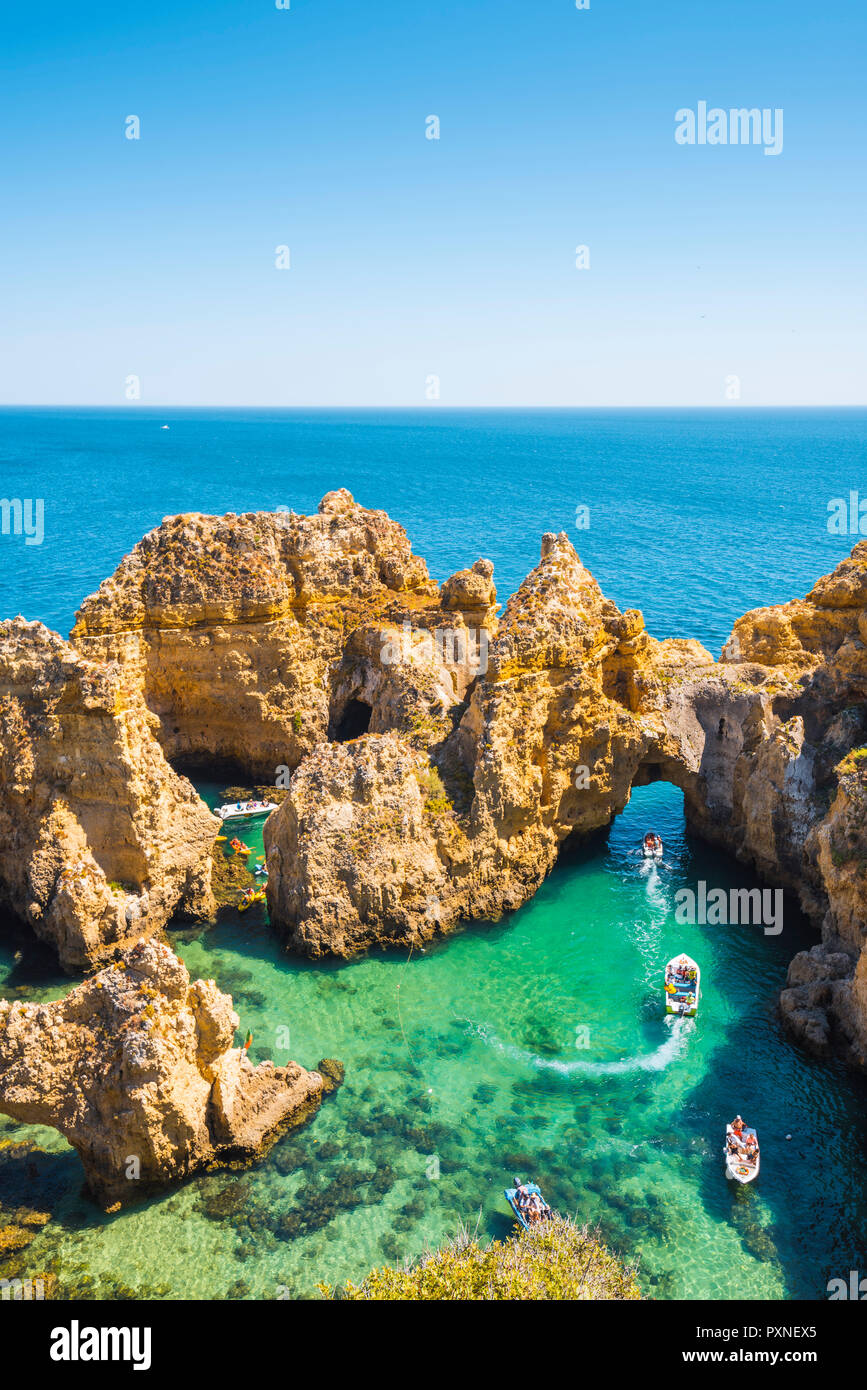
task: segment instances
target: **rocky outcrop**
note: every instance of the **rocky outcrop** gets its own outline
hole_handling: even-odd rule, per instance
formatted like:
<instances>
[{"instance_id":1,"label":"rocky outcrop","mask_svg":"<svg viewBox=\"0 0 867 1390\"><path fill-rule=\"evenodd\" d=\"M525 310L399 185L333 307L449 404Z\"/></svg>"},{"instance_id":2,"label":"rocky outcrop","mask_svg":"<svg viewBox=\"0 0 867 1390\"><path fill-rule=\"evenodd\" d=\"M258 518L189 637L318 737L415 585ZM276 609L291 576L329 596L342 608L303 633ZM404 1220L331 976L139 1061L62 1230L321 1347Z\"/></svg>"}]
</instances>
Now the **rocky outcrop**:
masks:
<instances>
[{"instance_id":1,"label":"rocky outcrop","mask_svg":"<svg viewBox=\"0 0 867 1390\"><path fill-rule=\"evenodd\" d=\"M250 775L273 781L278 766L294 768L317 743L326 739L332 717L329 672L342 656L348 635L363 622L387 614L392 607L435 602L437 590L422 561L413 555L403 528L383 513L358 506L342 489L323 498L316 516L304 517L288 511L212 517L195 513L169 518L142 540L80 609L71 639L84 654L98 661L119 660L160 722L160 741L170 760L237 765Z\"/></svg>"},{"instance_id":2,"label":"rocky outcrop","mask_svg":"<svg viewBox=\"0 0 867 1390\"><path fill-rule=\"evenodd\" d=\"M61 1001L45 1004L0 1001L0 1111L21 1122L56 1127L79 1152L91 1192L106 1208L136 1200L154 1188L217 1162L255 1156L281 1126L307 1118L320 1102L323 1078L293 1063L280 1068L267 1061L254 1068L242 1050L231 1045L239 1022L230 997L220 992L213 981L191 983L187 970L166 946L149 940L129 949L119 962L77 986Z\"/></svg>"},{"instance_id":3,"label":"rocky outcrop","mask_svg":"<svg viewBox=\"0 0 867 1390\"><path fill-rule=\"evenodd\" d=\"M64 966L74 969L95 965L126 943L159 930L175 912L201 918L212 911L209 852L220 826L187 782L170 768L154 735L157 723L121 667L88 660L40 623L0 622L0 904L30 923L38 936L54 945Z\"/></svg>"},{"instance_id":4,"label":"rocky outcrop","mask_svg":"<svg viewBox=\"0 0 867 1390\"><path fill-rule=\"evenodd\" d=\"M794 891L822 931L823 943L794 964L782 1007L787 1024L817 1051L842 1047L858 1063L867 1055L867 964L863 964L867 750L867 672L863 644L866 542L802 601L752 613L739 620L719 663L695 641L652 639L637 611L620 612L602 593L564 535L543 537L541 560L489 628L486 667L442 705L453 726L419 717L422 706L432 710L428 670L407 645L386 679L401 690L410 718L380 703L382 685L364 687L378 714L377 733L396 727L400 736L363 736L343 748L321 747L296 773L287 802L271 819L267 828L270 913L297 950L345 955L377 943L418 943L463 919L496 916L526 901L549 871L565 839L607 824L625 805L633 787L662 777L683 788L689 828L752 866L768 883ZM442 589L467 606L474 572L465 571ZM444 785L433 816L423 790L431 766ZM478 592L475 617L486 614L489 594ZM365 665L369 683L376 664L369 652ZM424 619L432 629L441 619L429 610Z\"/></svg>"},{"instance_id":5,"label":"rocky outcrop","mask_svg":"<svg viewBox=\"0 0 867 1390\"><path fill-rule=\"evenodd\" d=\"M742 789L736 827L740 851L764 873L775 872L799 892L804 908L821 927L821 944L794 958L781 1002L784 1019L795 1037L820 1056L836 1050L861 1067L867 1066L867 964L863 953L867 924L867 649L867 542L860 542L832 573L820 579L805 599L748 613L737 622L722 655L726 662L761 662L780 679L766 738L737 769Z\"/></svg>"},{"instance_id":6,"label":"rocky outcrop","mask_svg":"<svg viewBox=\"0 0 867 1390\"><path fill-rule=\"evenodd\" d=\"M148 924L207 896L202 838L214 823L190 793L185 822L172 797L183 798L164 759L232 763L266 782L293 773L286 800L266 826L271 920L298 951L345 956L378 944L418 943L466 918L495 918L533 894L569 838L609 824L637 786L662 777L682 788L690 830L734 854L771 884L794 891L822 932L821 950L793 969L785 1017L822 1047L843 1041L854 1059L864 1052L867 976L862 976L865 869L863 749L867 748L867 541L801 600L749 613L738 621L719 662L695 641L651 638L637 609L621 612L601 591L564 534L543 536L540 561L498 615L492 565L482 558L436 587L399 525L340 491L325 496L315 517L284 513L167 518L80 609L71 648L45 633L39 667L59 643L72 694L44 707L58 730L58 763L77 732L76 701L86 707L96 746L120 747L119 723L154 759L147 782L166 788L150 807L150 835L141 835L140 758L113 753L98 773L66 787L56 768L31 767L20 726L24 681L8 683L6 755L14 762L9 820L26 852L0 857L6 900L73 959L94 960L140 930L136 909ZM77 854L79 830L104 881L61 873ZM108 784L101 817L84 810L100 777ZM172 848L165 807L191 853ZM109 879L132 884L117 912ZM119 816L123 830L112 846L105 828Z\"/></svg>"},{"instance_id":7,"label":"rocky outcrop","mask_svg":"<svg viewBox=\"0 0 867 1390\"><path fill-rule=\"evenodd\" d=\"M265 835L268 869L268 904L272 920L287 933L291 947L314 957L326 954L348 956L373 944L410 946L422 942L470 912L455 885L460 866L470 865L469 846L428 758L395 734L367 736L349 745L324 745L313 752L296 772L280 811L266 822Z\"/></svg>"},{"instance_id":8,"label":"rocky outcrop","mask_svg":"<svg viewBox=\"0 0 867 1390\"><path fill-rule=\"evenodd\" d=\"M438 632L444 616L466 611L484 627L485 661L461 684L448 662L436 667L443 688L447 671L453 683L434 719L395 720L400 735L365 735L347 745L318 748L296 771L287 799L266 825L271 919L299 950L347 955L375 944L417 944L468 918L495 918L525 902L549 872L566 837L606 825L625 804L636 779L663 775L676 766L678 781L699 784L704 744L694 733L701 728L685 695L672 697L672 680L703 682L714 661L696 642L656 642L647 635L639 612L622 613L604 596L564 535L543 537L541 562L510 599L500 623L492 617L493 590L486 561L446 582L443 590L458 607L425 613L426 628L414 626L401 647L397 641L385 681L406 692L406 709L421 708L428 696L431 666L416 651L423 633ZM723 670L716 678L723 699L731 681ZM368 658L369 679L375 684L378 668Z\"/></svg>"}]
</instances>

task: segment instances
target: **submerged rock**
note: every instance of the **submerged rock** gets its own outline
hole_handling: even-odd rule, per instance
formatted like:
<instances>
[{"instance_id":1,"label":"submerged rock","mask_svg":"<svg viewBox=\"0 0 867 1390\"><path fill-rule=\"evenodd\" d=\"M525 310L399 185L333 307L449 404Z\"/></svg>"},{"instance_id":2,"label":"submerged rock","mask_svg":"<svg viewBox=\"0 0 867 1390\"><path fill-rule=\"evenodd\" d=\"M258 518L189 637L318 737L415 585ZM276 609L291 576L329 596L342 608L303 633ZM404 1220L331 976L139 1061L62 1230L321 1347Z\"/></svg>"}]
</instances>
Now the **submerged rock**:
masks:
<instances>
[{"instance_id":1,"label":"submerged rock","mask_svg":"<svg viewBox=\"0 0 867 1390\"><path fill-rule=\"evenodd\" d=\"M242 1050L231 1045L238 1022L230 997L220 992L213 981L191 981L187 970L166 946L147 940L128 950L119 962L82 983L57 1002L37 1005L0 1001L0 1111L27 1124L46 1124L59 1130L79 1153L92 1194L106 1207L132 1201L158 1186L214 1163L257 1155L285 1124L307 1118L322 1098L323 1078L292 1063L278 1068L266 1061L254 1068Z\"/></svg>"}]
</instances>

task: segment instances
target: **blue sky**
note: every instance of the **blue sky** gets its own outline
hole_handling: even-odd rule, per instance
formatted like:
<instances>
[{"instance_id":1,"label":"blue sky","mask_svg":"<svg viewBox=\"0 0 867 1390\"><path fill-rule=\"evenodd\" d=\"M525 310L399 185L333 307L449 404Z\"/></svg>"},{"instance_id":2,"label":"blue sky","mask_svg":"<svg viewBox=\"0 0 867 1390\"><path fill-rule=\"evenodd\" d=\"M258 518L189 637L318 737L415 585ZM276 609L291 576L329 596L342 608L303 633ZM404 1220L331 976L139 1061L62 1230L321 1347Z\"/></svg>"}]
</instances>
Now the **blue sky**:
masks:
<instances>
[{"instance_id":1,"label":"blue sky","mask_svg":"<svg viewBox=\"0 0 867 1390\"><path fill-rule=\"evenodd\" d=\"M127 377L139 377L142 404L425 405L427 378L438 376L442 405L724 405L726 378L739 378L741 405L865 403L865 48L867 17L856 0L829 7L798 0L739 0L711 6L691 0L594 0L581 12L569 0L293 0L287 12L268 0L149 0L148 5L46 3L5 7L0 63L0 135L4 212L0 227L0 402L123 405ZM775 159L756 147L678 146L674 112L702 101L722 107L783 108L785 148ZM124 138L124 120L140 116L141 140ZM275 247L291 249L291 270L275 269ZM440 141L424 138L428 115L441 118ZM578 244L590 247L590 269L574 268Z\"/></svg>"}]
</instances>

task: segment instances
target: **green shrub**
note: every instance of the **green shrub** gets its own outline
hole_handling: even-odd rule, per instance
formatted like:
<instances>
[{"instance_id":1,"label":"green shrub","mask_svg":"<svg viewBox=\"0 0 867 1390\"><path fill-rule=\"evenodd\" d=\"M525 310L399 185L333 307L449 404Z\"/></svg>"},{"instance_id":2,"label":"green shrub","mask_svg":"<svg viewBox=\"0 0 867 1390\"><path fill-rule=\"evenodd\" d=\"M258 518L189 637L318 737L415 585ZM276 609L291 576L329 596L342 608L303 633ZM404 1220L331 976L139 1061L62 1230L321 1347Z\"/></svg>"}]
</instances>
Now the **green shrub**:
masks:
<instances>
[{"instance_id":1,"label":"green shrub","mask_svg":"<svg viewBox=\"0 0 867 1390\"><path fill-rule=\"evenodd\" d=\"M563 1217L557 1216L538 1227L517 1233L511 1240L482 1245L464 1229L450 1244L404 1269L385 1268L373 1270L359 1287L349 1283L338 1291L327 1285L317 1286L325 1297L357 1301L393 1301L588 1300L636 1300L642 1298L632 1266L624 1266L600 1241L597 1234Z\"/></svg>"},{"instance_id":2,"label":"green shrub","mask_svg":"<svg viewBox=\"0 0 867 1390\"><path fill-rule=\"evenodd\" d=\"M416 771L416 777L421 791L425 798L424 808L426 813L433 815L439 815L451 809L451 804L438 771L435 767L430 766L426 769Z\"/></svg>"}]
</instances>

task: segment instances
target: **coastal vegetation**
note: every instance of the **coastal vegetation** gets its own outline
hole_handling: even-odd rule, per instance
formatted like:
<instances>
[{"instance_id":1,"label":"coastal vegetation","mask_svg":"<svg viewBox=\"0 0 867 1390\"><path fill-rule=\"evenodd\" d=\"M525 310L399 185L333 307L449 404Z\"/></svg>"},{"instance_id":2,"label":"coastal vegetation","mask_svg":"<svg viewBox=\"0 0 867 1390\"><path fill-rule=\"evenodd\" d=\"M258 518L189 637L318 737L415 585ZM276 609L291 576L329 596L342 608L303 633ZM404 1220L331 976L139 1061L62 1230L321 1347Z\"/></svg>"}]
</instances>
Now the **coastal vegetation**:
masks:
<instances>
[{"instance_id":1,"label":"coastal vegetation","mask_svg":"<svg viewBox=\"0 0 867 1390\"><path fill-rule=\"evenodd\" d=\"M600 1241L598 1233L557 1214L551 1220L517 1234L506 1242L494 1240L484 1245L464 1226L450 1243L402 1269L385 1267L372 1271L359 1286L350 1283L339 1289L322 1284L319 1289L325 1297L356 1301L512 1301L529 1299L566 1301L637 1300L642 1297L633 1265L625 1265Z\"/></svg>"}]
</instances>

